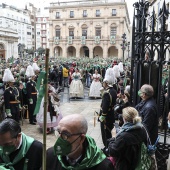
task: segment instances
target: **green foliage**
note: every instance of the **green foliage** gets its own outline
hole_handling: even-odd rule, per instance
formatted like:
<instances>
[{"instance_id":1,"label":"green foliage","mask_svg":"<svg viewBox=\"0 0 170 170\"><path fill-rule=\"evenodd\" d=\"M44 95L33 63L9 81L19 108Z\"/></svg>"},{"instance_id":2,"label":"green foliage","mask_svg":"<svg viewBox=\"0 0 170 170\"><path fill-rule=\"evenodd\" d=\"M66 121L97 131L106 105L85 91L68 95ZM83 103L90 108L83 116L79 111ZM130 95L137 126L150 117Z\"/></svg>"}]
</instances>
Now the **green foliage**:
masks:
<instances>
[{"instance_id":1,"label":"green foliage","mask_svg":"<svg viewBox=\"0 0 170 170\"><path fill-rule=\"evenodd\" d=\"M41 55L45 53L45 49L41 47L40 47L35 51L39 52L37 53Z\"/></svg>"},{"instance_id":2,"label":"green foliage","mask_svg":"<svg viewBox=\"0 0 170 170\"><path fill-rule=\"evenodd\" d=\"M34 50L32 49L28 49L25 51L29 54L33 54L32 55L34 54Z\"/></svg>"}]
</instances>

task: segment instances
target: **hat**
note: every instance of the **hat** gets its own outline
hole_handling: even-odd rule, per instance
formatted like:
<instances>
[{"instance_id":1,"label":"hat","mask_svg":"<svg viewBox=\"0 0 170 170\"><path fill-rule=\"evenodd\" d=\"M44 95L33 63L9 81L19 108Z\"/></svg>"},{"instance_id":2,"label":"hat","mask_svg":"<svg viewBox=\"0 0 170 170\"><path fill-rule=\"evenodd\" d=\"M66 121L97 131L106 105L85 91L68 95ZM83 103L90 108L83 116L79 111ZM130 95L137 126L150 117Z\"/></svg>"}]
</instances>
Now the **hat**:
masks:
<instances>
[{"instance_id":1,"label":"hat","mask_svg":"<svg viewBox=\"0 0 170 170\"><path fill-rule=\"evenodd\" d=\"M120 77L120 74L118 65L116 65L113 67L114 73L116 78Z\"/></svg>"},{"instance_id":2,"label":"hat","mask_svg":"<svg viewBox=\"0 0 170 170\"><path fill-rule=\"evenodd\" d=\"M40 69L37 64L38 63L33 63L32 66L34 71L40 71Z\"/></svg>"},{"instance_id":3,"label":"hat","mask_svg":"<svg viewBox=\"0 0 170 170\"><path fill-rule=\"evenodd\" d=\"M105 76L110 76L111 78L111 83L114 84L116 82L115 75L113 68L108 68L106 71Z\"/></svg>"},{"instance_id":4,"label":"hat","mask_svg":"<svg viewBox=\"0 0 170 170\"><path fill-rule=\"evenodd\" d=\"M121 61L118 65L119 69L119 71L121 74L124 70L123 67L123 63Z\"/></svg>"},{"instance_id":5,"label":"hat","mask_svg":"<svg viewBox=\"0 0 170 170\"><path fill-rule=\"evenodd\" d=\"M112 77L108 75L106 75L103 81L103 82L107 83L109 87L113 87L112 84Z\"/></svg>"},{"instance_id":6,"label":"hat","mask_svg":"<svg viewBox=\"0 0 170 170\"><path fill-rule=\"evenodd\" d=\"M36 75L35 74L32 66L30 65L29 65L26 70L25 76L26 75L27 77L31 77Z\"/></svg>"},{"instance_id":7,"label":"hat","mask_svg":"<svg viewBox=\"0 0 170 170\"><path fill-rule=\"evenodd\" d=\"M8 68L6 69L5 70L3 78L3 81L6 82L15 82L14 76L13 75L10 69Z\"/></svg>"}]
</instances>

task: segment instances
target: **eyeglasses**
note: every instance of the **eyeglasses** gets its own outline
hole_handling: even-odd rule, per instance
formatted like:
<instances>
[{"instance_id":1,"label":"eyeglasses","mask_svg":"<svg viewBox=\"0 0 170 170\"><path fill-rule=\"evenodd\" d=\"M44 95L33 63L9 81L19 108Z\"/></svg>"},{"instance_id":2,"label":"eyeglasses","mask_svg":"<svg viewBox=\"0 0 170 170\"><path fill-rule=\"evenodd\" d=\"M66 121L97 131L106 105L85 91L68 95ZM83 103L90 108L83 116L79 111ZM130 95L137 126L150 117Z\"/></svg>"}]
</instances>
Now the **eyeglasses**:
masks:
<instances>
[{"instance_id":1,"label":"eyeglasses","mask_svg":"<svg viewBox=\"0 0 170 170\"><path fill-rule=\"evenodd\" d=\"M81 135L82 133L71 134L64 132L60 132L59 130L55 130L59 133L57 134L61 134L60 135L63 140L67 140L68 138L72 136Z\"/></svg>"}]
</instances>

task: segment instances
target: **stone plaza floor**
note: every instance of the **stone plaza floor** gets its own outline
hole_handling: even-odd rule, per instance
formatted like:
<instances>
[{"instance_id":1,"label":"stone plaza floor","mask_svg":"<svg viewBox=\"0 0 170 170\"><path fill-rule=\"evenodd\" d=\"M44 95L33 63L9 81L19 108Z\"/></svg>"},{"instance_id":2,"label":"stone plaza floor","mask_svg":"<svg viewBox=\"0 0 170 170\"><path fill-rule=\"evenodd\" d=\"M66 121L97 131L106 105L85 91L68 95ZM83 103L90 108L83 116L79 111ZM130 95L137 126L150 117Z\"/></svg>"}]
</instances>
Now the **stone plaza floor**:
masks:
<instances>
[{"instance_id":1,"label":"stone plaza floor","mask_svg":"<svg viewBox=\"0 0 170 170\"><path fill-rule=\"evenodd\" d=\"M97 122L97 117L96 119L95 128L94 125L94 112L97 111L98 113L100 106L100 104L101 100L97 100L81 101L75 101L73 100L67 103L61 103L60 109L63 116L71 114L75 114L75 113L83 115L87 119L88 123L88 132L87 134L94 138L98 147L101 148L103 148L103 146L100 129L100 124L101 123ZM43 140L43 136L42 129L37 125L30 125L28 119L24 119L23 122L23 126L21 126L23 132L28 135L42 142ZM55 134L53 133L47 135L47 139L46 143L47 148L53 146L56 140Z\"/></svg>"},{"instance_id":2,"label":"stone plaza floor","mask_svg":"<svg viewBox=\"0 0 170 170\"><path fill-rule=\"evenodd\" d=\"M99 112L100 108L101 99L96 99L90 100L88 97L88 89L85 90L85 94L84 99L69 99L68 93L69 91L70 90L66 88L65 87L64 92L61 93L61 99L60 97L61 102L60 109L63 116L65 116L71 114L80 114L86 117L88 124L88 130L87 134L94 138L95 142L96 140L96 144L99 148L103 148L104 147L102 141L101 133L100 128L100 124L97 120L97 116L96 115L95 127L94 124L94 113L95 111ZM21 126L23 132L28 135L42 142L43 142L43 136L42 129L38 126L40 125L30 125L28 119L24 119L23 122L23 126ZM55 144L56 138L54 133L52 133L47 135L46 146L46 148L52 147ZM170 170L170 159L169 157L167 164L168 165L167 170ZM167 143L170 143L170 135L168 136L167 137ZM161 137L160 142L163 142L163 137Z\"/></svg>"}]
</instances>

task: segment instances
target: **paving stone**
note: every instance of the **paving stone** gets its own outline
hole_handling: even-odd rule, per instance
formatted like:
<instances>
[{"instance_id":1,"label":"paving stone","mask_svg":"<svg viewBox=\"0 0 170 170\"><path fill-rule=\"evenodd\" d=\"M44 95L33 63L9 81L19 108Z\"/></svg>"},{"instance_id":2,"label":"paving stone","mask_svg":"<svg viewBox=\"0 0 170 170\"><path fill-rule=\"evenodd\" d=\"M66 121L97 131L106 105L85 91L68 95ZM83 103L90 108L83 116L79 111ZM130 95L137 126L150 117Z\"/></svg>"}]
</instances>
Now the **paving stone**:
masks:
<instances>
[{"instance_id":1,"label":"paving stone","mask_svg":"<svg viewBox=\"0 0 170 170\"><path fill-rule=\"evenodd\" d=\"M60 109L63 115L63 116L76 113L80 114L86 117L86 118L88 122L88 130L87 134L94 138L95 142L96 140L97 146L99 143L99 147L102 148L103 148L102 140L101 137L100 126L99 121L98 123L96 118L96 124L94 128L94 111L99 110L100 108L100 106L101 100L99 100L91 102L91 100L87 101L70 101L70 103L61 103ZM37 125L30 125L28 119L25 119L24 122L23 126L21 126L23 132L28 135L42 142L43 142L43 136L42 129ZM52 134L47 134L46 147L48 148L54 145L54 144L56 140L56 137L53 132Z\"/></svg>"}]
</instances>

